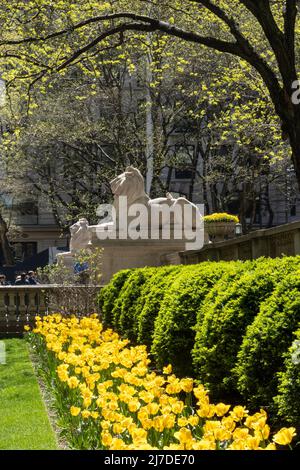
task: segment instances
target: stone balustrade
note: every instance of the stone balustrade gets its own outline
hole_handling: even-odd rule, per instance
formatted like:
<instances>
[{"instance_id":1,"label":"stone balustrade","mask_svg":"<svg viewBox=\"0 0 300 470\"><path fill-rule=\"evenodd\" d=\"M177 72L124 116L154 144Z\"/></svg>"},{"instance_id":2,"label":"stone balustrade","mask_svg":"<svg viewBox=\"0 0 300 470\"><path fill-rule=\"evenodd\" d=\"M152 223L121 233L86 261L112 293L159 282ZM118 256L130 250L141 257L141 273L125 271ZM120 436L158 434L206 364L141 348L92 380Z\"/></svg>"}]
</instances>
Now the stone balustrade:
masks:
<instances>
[{"instance_id":1,"label":"stone balustrade","mask_svg":"<svg viewBox=\"0 0 300 470\"><path fill-rule=\"evenodd\" d=\"M76 285L72 286L50 285L41 285L29 286L0 286L0 337L15 336L19 336L23 334L25 325L33 326L36 315L44 316L43 315L55 312L59 312L66 314L86 315L96 311L96 307L95 300L101 286L86 286Z\"/></svg>"},{"instance_id":2,"label":"stone balustrade","mask_svg":"<svg viewBox=\"0 0 300 470\"><path fill-rule=\"evenodd\" d=\"M164 259L164 264L194 264L208 260L215 261L224 260L228 261L233 260L247 260L256 259L260 257L268 257L275 258L275 257L300 255L300 223L299 221L272 228L254 231L246 235L225 241L205 245L201 250L177 252Z\"/></svg>"}]
</instances>

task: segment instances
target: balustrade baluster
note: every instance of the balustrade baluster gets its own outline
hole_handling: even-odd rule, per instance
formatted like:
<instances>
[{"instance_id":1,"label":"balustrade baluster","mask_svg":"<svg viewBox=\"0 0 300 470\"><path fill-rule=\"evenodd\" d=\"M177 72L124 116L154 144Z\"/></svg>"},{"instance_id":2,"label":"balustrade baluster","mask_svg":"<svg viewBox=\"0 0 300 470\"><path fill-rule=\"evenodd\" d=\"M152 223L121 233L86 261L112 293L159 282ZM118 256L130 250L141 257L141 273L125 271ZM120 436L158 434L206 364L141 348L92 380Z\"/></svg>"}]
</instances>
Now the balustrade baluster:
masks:
<instances>
[{"instance_id":1,"label":"balustrade baluster","mask_svg":"<svg viewBox=\"0 0 300 470\"><path fill-rule=\"evenodd\" d=\"M18 292L15 288L10 288L8 292L8 298L9 300L7 318L7 333L16 333L17 329L17 316L19 300L18 299Z\"/></svg>"},{"instance_id":2,"label":"balustrade baluster","mask_svg":"<svg viewBox=\"0 0 300 470\"><path fill-rule=\"evenodd\" d=\"M27 311L28 305L27 307L28 295L28 290L25 288L21 288L18 293L19 301L18 305L17 324L17 331L21 333L24 329L24 326L27 322Z\"/></svg>"},{"instance_id":3,"label":"balustrade baluster","mask_svg":"<svg viewBox=\"0 0 300 470\"><path fill-rule=\"evenodd\" d=\"M32 324L34 323L34 319L38 312L38 293L36 288L28 288L28 294L27 292L28 297L27 318L27 324L33 325Z\"/></svg>"},{"instance_id":4,"label":"balustrade baluster","mask_svg":"<svg viewBox=\"0 0 300 470\"><path fill-rule=\"evenodd\" d=\"M7 328L7 289L4 288L6 287L1 287L0 290L0 335L2 332L6 332Z\"/></svg>"}]
</instances>

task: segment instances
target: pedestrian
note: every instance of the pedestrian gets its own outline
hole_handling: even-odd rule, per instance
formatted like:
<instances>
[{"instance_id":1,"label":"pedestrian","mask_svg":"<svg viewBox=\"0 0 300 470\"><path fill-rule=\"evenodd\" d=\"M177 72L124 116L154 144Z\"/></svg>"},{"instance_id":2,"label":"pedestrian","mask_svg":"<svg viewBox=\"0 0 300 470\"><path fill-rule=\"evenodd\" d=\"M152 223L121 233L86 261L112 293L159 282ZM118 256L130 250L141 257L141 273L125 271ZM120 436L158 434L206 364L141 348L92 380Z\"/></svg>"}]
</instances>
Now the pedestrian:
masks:
<instances>
[{"instance_id":1,"label":"pedestrian","mask_svg":"<svg viewBox=\"0 0 300 470\"><path fill-rule=\"evenodd\" d=\"M29 271L28 274L28 281L30 285L37 285L38 283L36 276L36 273L33 271Z\"/></svg>"},{"instance_id":2,"label":"pedestrian","mask_svg":"<svg viewBox=\"0 0 300 470\"><path fill-rule=\"evenodd\" d=\"M10 284L6 281L6 276L4 274L0 274L0 286L6 286Z\"/></svg>"},{"instance_id":3,"label":"pedestrian","mask_svg":"<svg viewBox=\"0 0 300 470\"><path fill-rule=\"evenodd\" d=\"M17 276L15 283L15 285L29 285L29 280L28 282L27 276L25 272L24 272L19 276Z\"/></svg>"}]
</instances>

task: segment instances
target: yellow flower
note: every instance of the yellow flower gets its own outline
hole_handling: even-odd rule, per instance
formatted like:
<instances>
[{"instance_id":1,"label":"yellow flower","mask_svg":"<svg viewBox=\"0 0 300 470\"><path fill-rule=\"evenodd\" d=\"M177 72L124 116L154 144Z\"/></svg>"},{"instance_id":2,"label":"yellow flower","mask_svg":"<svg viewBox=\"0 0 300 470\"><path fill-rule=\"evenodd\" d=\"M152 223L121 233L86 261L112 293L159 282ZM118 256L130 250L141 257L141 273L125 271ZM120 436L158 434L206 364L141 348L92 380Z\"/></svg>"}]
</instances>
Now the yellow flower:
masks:
<instances>
[{"instance_id":1,"label":"yellow flower","mask_svg":"<svg viewBox=\"0 0 300 470\"><path fill-rule=\"evenodd\" d=\"M83 410L81 414L84 419L85 419L89 418L91 414L89 410Z\"/></svg>"},{"instance_id":2,"label":"yellow flower","mask_svg":"<svg viewBox=\"0 0 300 470\"><path fill-rule=\"evenodd\" d=\"M276 445L273 443L271 443L267 445L265 449L266 450L276 450Z\"/></svg>"},{"instance_id":3,"label":"yellow flower","mask_svg":"<svg viewBox=\"0 0 300 470\"><path fill-rule=\"evenodd\" d=\"M112 444L113 438L111 434L109 432L105 431L101 433L101 437L102 443L104 446L108 447Z\"/></svg>"},{"instance_id":4,"label":"yellow flower","mask_svg":"<svg viewBox=\"0 0 300 470\"><path fill-rule=\"evenodd\" d=\"M154 395L151 393L145 390L139 392L139 396L145 403L149 403L153 402L154 398Z\"/></svg>"},{"instance_id":5,"label":"yellow flower","mask_svg":"<svg viewBox=\"0 0 300 470\"><path fill-rule=\"evenodd\" d=\"M207 391L203 385L199 385L193 389L193 392L196 398L200 400L204 397L208 396L207 395Z\"/></svg>"},{"instance_id":6,"label":"yellow flower","mask_svg":"<svg viewBox=\"0 0 300 470\"><path fill-rule=\"evenodd\" d=\"M261 438L261 439L266 440L269 438L270 433L270 429L269 425L266 424L263 428L257 427L259 428L255 428L255 435L256 435Z\"/></svg>"},{"instance_id":7,"label":"yellow flower","mask_svg":"<svg viewBox=\"0 0 300 470\"><path fill-rule=\"evenodd\" d=\"M178 414L179 414L183 411L184 405L185 404L181 401L176 401L176 402L172 404L171 408L173 413Z\"/></svg>"},{"instance_id":8,"label":"yellow flower","mask_svg":"<svg viewBox=\"0 0 300 470\"><path fill-rule=\"evenodd\" d=\"M139 428L137 428L132 431L131 435L134 443L139 443L146 442L147 438L147 431L143 429Z\"/></svg>"},{"instance_id":9,"label":"yellow flower","mask_svg":"<svg viewBox=\"0 0 300 470\"><path fill-rule=\"evenodd\" d=\"M190 430L184 427L179 429L179 431L174 433L174 436L179 442L184 444L192 440L192 434Z\"/></svg>"},{"instance_id":10,"label":"yellow flower","mask_svg":"<svg viewBox=\"0 0 300 470\"><path fill-rule=\"evenodd\" d=\"M25 331L30 331L30 327L27 325L25 325L24 328Z\"/></svg>"},{"instance_id":11,"label":"yellow flower","mask_svg":"<svg viewBox=\"0 0 300 470\"><path fill-rule=\"evenodd\" d=\"M119 438L113 438L110 445L110 450L126 450L127 447L123 440Z\"/></svg>"},{"instance_id":12,"label":"yellow flower","mask_svg":"<svg viewBox=\"0 0 300 470\"><path fill-rule=\"evenodd\" d=\"M248 437L245 441L246 445L249 450L257 450L259 446L260 442L260 438L258 437L252 436L248 436Z\"/></svg>"},{"instance_id":13,"label":"yellow flower","mask_svg":"<svg viewBox=\"0 0 300 470\"><path fill-rule=\"evenodd\" d=\"M182 448L180 444L171 444L168 446L166 446L162 449L165 450L182 450Z\"/></svg>"},{"instance_id":14,"label":"yellow flower","mask_svg":"<svg viewBox=\"0 0 300 470\"><path fill-rule=\"evenodd\" d=\"M233 421L240 421L248 414L248 410L246 410L246 408L242 406L235 406L233 410L233 411L230 412L231 417L235 420Z\"/></svg>"},{"instance_id":15,"label":"yellow flower","mask_svg":"<svg viewBox=\"0 0 300 470\"><path fill-rule=\"evenodd\" d=\"M179 381L173 382L174 383L169 383L166 388L166 393L169 394L177 394L181 392L181 386Z\"/></svg>"},{"instance_id":16,"label":"yellow flower","mask_svg":"<svg viewBox=\"0 0 300 470\"><path fill-rule=\"evenodd\" d=\"M150 415L156 415L158 413L159 409L160 408L158 403L152 402L154 403L149 403L147 406L147 410Z\"/></svg>"},{"instance_id":17,"label":"yellow flower","mask_svg":"<svg viewBox=\"0 0 300 470\"><path fill-rule=\"evenodd\" d=\"M180 381L180 383L181 387L184 392L189 393L193 390L193 379L189 378L185 378Z\"/></svg>"},{"instance_id":18,"label":"yellow flower","mask_svg":"<svg viewBox=\"0 0 300 470\"><path fill-rule=\"evenodd\" d=\"M235 440L244 440L248 438L249 434L249 429L245 428L236 428L233 433L232 435Z\"/></svg>"},{"instance_id":19,"label":"yellow flower","mask_svg":"<svg viewBox=\"0 0 300 470\"><path fill-rule=\"evenodd\" d=\"M231 438L231 432L223 428L219 428L214 431L214 438L219 441L223 441L228 440Z\"/></svg>"},{"instance_id":20,"label":"yellow flower","mask_svg":"<svg viewBox=\"0 0 300 470\"><path fill-rule=\"evenodd\" d=\"M246 448L246 446L245 441L241 440L236 440L238 441L234 441L228 448L230 450L245 450Z\"/></svg>"},{"instance_id":21,"label":"yellow flower","mask_svg":"<svg viewBox=\"0 0 300 470\"><path fill-rule=\"evenodd\" d=\"M273 440L276 443L280 445L287 445L291 443L293 439L296 435L296 429L293 427L289 427L291 428L282 428L279 432L274 435Z\"/></svg>"},{"instance_id":22,"label":"yellow flower","mask_svg":"<svg viewBox=\"0 0 300 470\"><path fill-rule=\"evenodd\" d=\"M210 418L214 416L215 412L215 406L213 405L206 405L206 404L202 406L201 407L198 411L197 409L197 414L202 418Z\"/></svg>"},{"instance_id":23,"label":"yellow flower","mask_svg":"<svg viewBox=\"0 0 300 470\"><path fill-rule=\"evenodd\" d=\"M215 405L210 403L208 392L202 384L193 389L193 380L189 378L180 379L173 373L170 365L164 368L164 374L159 375L150 369L150 360L145 346L134 347L111 330L105 330L97 317L63 318L59 315L52 315L36 321L36 327L30 336L33 342L36 334L44 343L48 351L56 360L57 368L52 371L56 373L59 380L66 383L70 389L79 389L74 392L69 391L69 398L79 395L82 409L76 406L70 406L70 415L86 420L86 425L100 428L103 448L114 450L152 450L162 447L166 450L214 450L220 447L232 450L276 450L276 444L288 445L296 434L295 428L283 428L274 436L272 444L269 442L270 428L267 424L267 415L264 409L250 417L244 406L235 406L230 412L230 405L219 403ZM190 408L179 398L182 391L186 393L193 392L197 403L195 408ZM89 411L97 405L99 411ZM148 431L152 444L148 443ZM174 436L178 443L174 445Z\"/></svg>"},{"instance_id":24,"label":"yellow flower","mask_svg":"<svg viewBox=\"0 0 300 470\"><path fill-rule=\"evenodd\" d=\"M170 363L169 365L163 368L163 373L167 375L171 374L172 372L172 366Z\"/></svg>"},{"instance_id":25,"label":"yellow flower","mask_svg":"<svg viewBox=\"0 0 300 470\"><path fill-rule=\"evenodd\" d=\"M103 431L106 431L110 429L111 423L108 421L102 420L101 423L101 427Z\"/></svg>"},{"instance_id":26,"label":"yellow flower","mask_svg":"<svg viewBox=\"0 0 300 470\"><path fill-rule=\"evenodd\" d=\"M199 422L199 420L198 416L194 415L193 415L189 417L188 420L189 424L191 424L193 426L197 426Z\"/></svg>"},{"instance_id":27,"label":"yellow flower","mask_svg":"<svg viewBox=\"0 0 300 470\"><path fill-rule=\"evenodd\" d=\"M188 419L185 417L179 417L177 421L178 425L178 426L183 427L187 426L188 424Z\"/></svg>"},{"instance_id":28,"label":"yellow flower","mask_svg":"<svg viewBox=\"0 0 300 470\"><path fill-rule=\"evenodd\" d=\"M75 417L79 415L81 411L81 409L79 407L71 406L70 411L71 415Z\"/></svg>"},{"instance_id":29,"label":"yellow flower","mask_svg":"<svg viewBox=\"0 0 300 470\"><path fill-rule=\"evenodd\" d=\"M128 403L128 408L130 412L134 412L138 411L138 410L140 407L140 402L137 400L131 400L129 404Z\"/></svg>"},{"instance_id":30,"label":"yellow flower","mask_svg":"<svg viewBox=\"0 0 300 470\"><path fill-rule=\"evenodd\" d=\"M161 433L164 429L164 420L162 416L155 416L152 421L153 422L153 426L155 430Z\"/></svg>"},{"instance_id":31,"label":"yellow flower","mask_svg":"<svg viewBox=\"0 0 300 470\"><path fill-rule=\"evenodd\" d=\"M171 414L166 414L162 415L163 417L163 422L164 428L168 429L172 429L174 427L176 419L174 414L170 413Z\"/></svg>"},{"instance_id":32,"label":"yellow flower","mask_svg":"<svg viewBox=\"0 0 300 470\"><path fill-rule=\"evenodd\" d=\"M78 381L77 377L73 376L68 379L67 383L69 387L69 388L73 389L78 387L79 383L79 379Z\"/></svg>"},{"instance_id":33,"label":"yellow flower","mask_svg":"<svg viewBox=\"0 0 300 470\"><path fill-rule=\"evenodd\" d=\"M227 405L223 403L218 403L220 404L215 405L215 412L218 417L222 417L222 416L226 415L230 408L230 405Z\"/></svg>"},{"instance_id":34,"label":"yellow flower","mask_svg":"<svg viewBox=\"0 0 300 470\"><path fill-rule=\"evenodd\" d=\"M201 439L201 440L197 442L192 444L192 449L195 450L215 450L216 448L216 444L214 441L206 439Z\"/></svg>"}]
</instances>

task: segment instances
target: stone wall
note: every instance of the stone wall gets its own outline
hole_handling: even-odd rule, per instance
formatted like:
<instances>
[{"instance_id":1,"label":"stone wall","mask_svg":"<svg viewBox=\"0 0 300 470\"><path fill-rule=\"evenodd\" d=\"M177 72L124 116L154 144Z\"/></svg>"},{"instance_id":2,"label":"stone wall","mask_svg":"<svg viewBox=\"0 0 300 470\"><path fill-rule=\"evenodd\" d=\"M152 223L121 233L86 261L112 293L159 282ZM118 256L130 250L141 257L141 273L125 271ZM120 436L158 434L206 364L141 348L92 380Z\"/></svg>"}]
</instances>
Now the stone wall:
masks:
<instances>
[{"instance_id":1,"label":"stone wall","mask_svg":"<svg viewBox=\"0 0 300 470\"><path fill-rule=\"evenodd\" d=\"M201 250L193 251L184 251L173 255L169 255L162 260L164 264L195 264L200 262L209 260L213 261L226 260L244 260L255 259L261 257L275 257L300 255L300 222L294 222L292 223L268 229L260 230L229 240L206 245Z\"/></svg>"}]
</instances>

